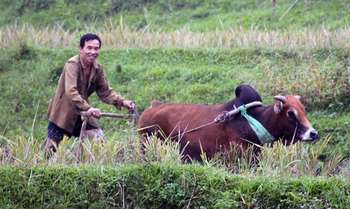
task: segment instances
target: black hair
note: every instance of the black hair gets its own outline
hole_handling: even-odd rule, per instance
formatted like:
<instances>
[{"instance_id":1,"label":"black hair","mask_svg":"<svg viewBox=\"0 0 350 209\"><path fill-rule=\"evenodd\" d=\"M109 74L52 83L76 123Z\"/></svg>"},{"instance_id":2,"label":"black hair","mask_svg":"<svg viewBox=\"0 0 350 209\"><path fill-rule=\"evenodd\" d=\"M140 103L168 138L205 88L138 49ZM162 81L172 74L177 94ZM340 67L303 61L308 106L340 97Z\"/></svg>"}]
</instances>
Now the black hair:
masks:
<instances>
[{"instance_id":1,"label":"black hair","mask_svg":"<svg viewBox=\"0 0 350 209\"><path fill-rule=\"evenodd\" d=\"M80 48L84 48L85 42L87 41L94 40L98 40L99 42L99 48L101 48L102 43L100 37L98 35L91 33L86 33L88 34L84 34L80 39Z\"/></svg>"}]
</instances>

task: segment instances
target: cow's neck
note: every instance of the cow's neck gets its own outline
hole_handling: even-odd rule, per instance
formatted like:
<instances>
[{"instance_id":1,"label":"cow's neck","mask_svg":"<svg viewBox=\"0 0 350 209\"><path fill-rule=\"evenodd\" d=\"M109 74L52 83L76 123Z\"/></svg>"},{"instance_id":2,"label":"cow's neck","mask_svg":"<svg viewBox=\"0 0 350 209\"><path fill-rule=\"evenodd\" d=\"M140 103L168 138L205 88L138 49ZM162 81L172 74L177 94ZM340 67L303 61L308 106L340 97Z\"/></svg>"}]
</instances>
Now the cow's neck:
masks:
<instances>
[{"instance_id":1,"label":"cow's neck","mask_svg":"<svg viewBox=\"0 0 350 209\"><path fill-rule=\"evenodd\" d=\"M269 105L271 106L263 106L253 107L248 110L248 114L260 122L263 127L273 136L275 140L281 137L282 137L281 132L281 130L278 130L278 121L276 117L275 118L276 115L274 111L273 105ZM224 104L224 109L227 111L233 110L232 109L235 103L235 100L232 100Z\"/></svg>"},{"instance_id":2,"label":"cow's neck","mask_svg":"<svg viewBox=\"0 0 350 209\"><path fill-rule=\"evenodd\" d=\"M278 126L278 121L276 117L275 118L275 113L273 107L273 105L269 105L271 106L266 106L257 108L257 111L254 111L254 113L252 116L256 118L269 132L275 139L281 137L280 132L277 128Z\"/></svg>"}]
</instances>

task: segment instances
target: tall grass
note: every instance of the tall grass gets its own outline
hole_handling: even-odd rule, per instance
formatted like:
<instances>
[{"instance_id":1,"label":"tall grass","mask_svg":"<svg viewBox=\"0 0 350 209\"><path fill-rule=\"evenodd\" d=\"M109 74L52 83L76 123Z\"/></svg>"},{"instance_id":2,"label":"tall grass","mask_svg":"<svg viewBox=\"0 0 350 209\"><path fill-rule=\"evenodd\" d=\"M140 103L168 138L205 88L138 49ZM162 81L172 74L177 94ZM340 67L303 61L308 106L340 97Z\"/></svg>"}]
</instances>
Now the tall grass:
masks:
<instances>
[{"instance_id":1,"label":"tall grass","mask_svg":"<svg viewBox=\"0 0 350 209\"><path fill-rule=\"evenodd\" d=\"M155 162L175 164L183 163L178 144L169 140L162 142L158 139L154 137L149 138L148 143L145 144L144 152L142 154L139 139L128 137L119 140L113 139L106 143L99 143L87 141L82 142L83 154L77 158L77 150L81 144L76 140L70 140L64 139L60 145L58 150L48 161L45 157L40 140L32 140L22 137L17 137L11 140L1 136L2 144L0 148L0 165L32 166L45 165L66 165L70 166L85 165L108 165L131 164L145 164ZM335 155L326 160L319 159L331 138L326 137L319 141L317 146L310 146L301 142L290 146L285 146L281 142L277 142L272 146L264 146L259 156L254 155L254 149L250 148L244 152L238 147L233 146L231 152L225 156L219 154L211 159L206 159L203 154L203 160L202 164L206 166L225 169L235 174L251 176L291 177L308 176L329 176L336 173L345 177L350 177L349 173L350 165L348 161L341 161L341 156Z\"/></svg>"},{"instance_id":2,"label":"tall grass","mask_svg":"<svg viewBox=\"0 0 350 209\"><path fill-rule=\"evenodd\" d=\"M349 102L348 96L350 93L350 64L346 59L337 65L331 66L329 70L325 69L324 66L320 66L320 63L316 63L314 59L310 57L309 64L302 70L293 70L286 73L281 73L281 69L275 69L267 64L262 64L261 66L262 72L266 75L264 82L257 82L258 86L265 92L271 92L271 94L276 95L282 92L291 92L294 94L302 95L302 99L305 105L309 107L316 107L326 109L332 105L336 105L339 107L347 107ZM326 65L324 62L322 65Z\"/></svg>"},{"instance_id":3,"label":"tall grass","mask_svg":"<svg viewBox=\"0 0 350 209\"><path fill-rule=\"evenodd\" d=\"M307 28L299 30L261 30L254 28L246 29L242 27L232 28L226 31L200 32L193 32L185 28L171 32L156 31L152 31L147 28L140 30L133 30L121 23L117 25L107 22L102 29L88 28L85 31L93 31L97 33L101 36L105 46L112 48L159 48L163 47L180 48L225 48L227 49L240 47L241 48L249 47L264 48L280 48L293 50L298 49L318 49L335 47L336 48L348 48L350 45L350 28L348 27L332 31L326 28L317 29ZM38 47L51 47L63 48L75 46L78 38L82 35L83 31L69 31L65 30L59 25L48 27L36 27L29 25L20 25L17 24L0 28L0 47L10 47L24 41Z\"/></svg>"}]
</instances>

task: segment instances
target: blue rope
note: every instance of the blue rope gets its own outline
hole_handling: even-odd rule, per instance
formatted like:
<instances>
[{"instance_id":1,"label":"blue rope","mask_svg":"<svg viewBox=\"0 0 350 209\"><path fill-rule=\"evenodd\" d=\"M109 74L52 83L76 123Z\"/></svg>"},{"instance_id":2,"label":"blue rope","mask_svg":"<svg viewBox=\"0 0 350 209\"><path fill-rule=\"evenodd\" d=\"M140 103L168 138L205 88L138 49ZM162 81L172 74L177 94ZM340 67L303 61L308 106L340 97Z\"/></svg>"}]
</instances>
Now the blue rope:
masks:
<instances>
[{"instance_id":1,"label":"blue rope","mask_svg":"<svg viewBox=\"0 0 350 209\"><path fill-rule=\"evenodd\" d=\"M250 126L256 134L261 144L270 143L274 141L274 138L262 124L257 120L251 116L247 113L247 109L245 105L243 105L239 107L241 114L248 122Z\"/></svg>"}]
</instances>

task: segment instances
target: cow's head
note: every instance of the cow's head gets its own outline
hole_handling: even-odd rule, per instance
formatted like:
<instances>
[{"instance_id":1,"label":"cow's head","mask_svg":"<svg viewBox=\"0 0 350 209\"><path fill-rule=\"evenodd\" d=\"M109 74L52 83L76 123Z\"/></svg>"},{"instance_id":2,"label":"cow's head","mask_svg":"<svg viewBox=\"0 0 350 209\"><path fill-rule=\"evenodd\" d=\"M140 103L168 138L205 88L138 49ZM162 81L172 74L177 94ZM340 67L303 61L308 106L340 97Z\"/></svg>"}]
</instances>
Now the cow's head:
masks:
<instances>
[{"instance_id":1,"label":"cow's head","mask_svg":"<svg viewBox=\"0 0 350 209\"><path fill-rule=\"evenodd\" d=\"M274 105L274 111L278 118L278 129L284 134L282 134L286 144L294 143L299 140L304 141L314 141L319 139L319 135L317 131L313 128L307 117L304 105L300 101L300 96L290 95L285 96L279 95L274 97L276 101Z\"/></svg>"}]
</instances>

